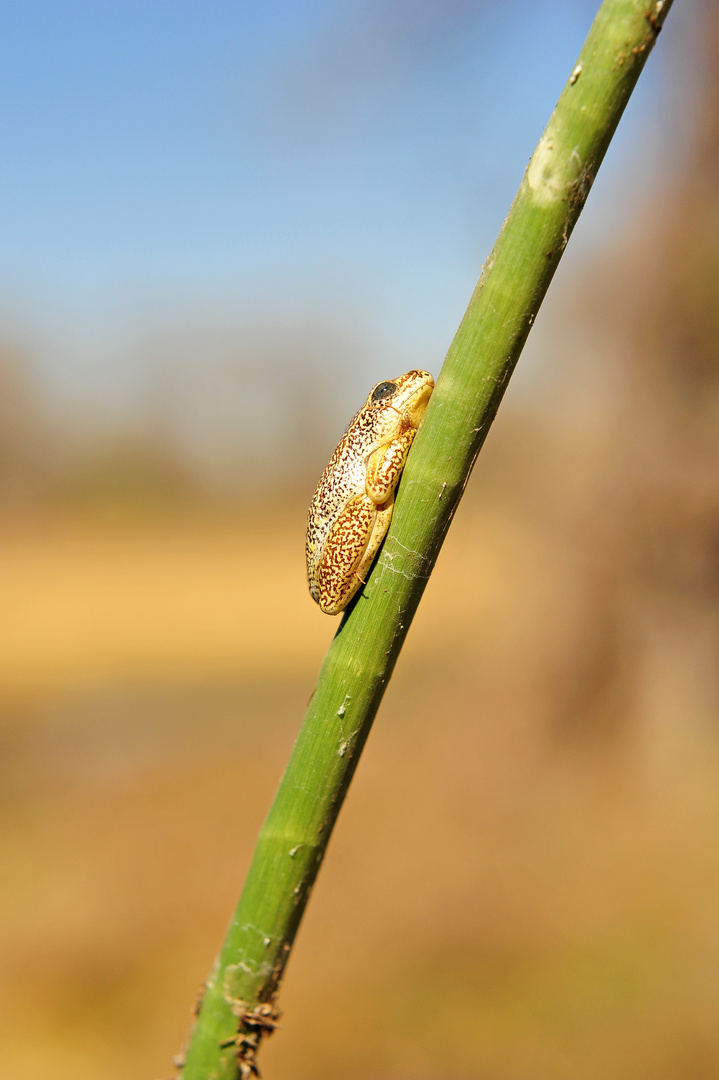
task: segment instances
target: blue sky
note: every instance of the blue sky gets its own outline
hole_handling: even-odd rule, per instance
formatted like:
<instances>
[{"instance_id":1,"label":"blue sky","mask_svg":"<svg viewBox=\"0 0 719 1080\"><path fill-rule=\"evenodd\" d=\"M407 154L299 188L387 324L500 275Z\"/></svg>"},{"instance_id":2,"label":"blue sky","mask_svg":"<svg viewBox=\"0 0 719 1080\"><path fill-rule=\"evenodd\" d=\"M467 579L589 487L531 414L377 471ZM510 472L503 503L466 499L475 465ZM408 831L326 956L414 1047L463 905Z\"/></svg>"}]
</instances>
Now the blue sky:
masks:
<instances>
[{"instance_id":1,"label":"blue sky","mask_svg":"<svg viewBox=\"0 0 719 1080\"><path fill-rule=\"evenodd\" d=\"M4 238L0 260L4 337L19 344L48 400L134 407L147 389L147 370L162 352L165 366L196 367L195 386L211 356L259 336L267 324L292 338L295 326L325 323L338 343L337 375L355 396L358 387L421 362L436 371L529 158L597 10L595 0L385 0L229 2L5 2L0 5L3 166L0 193ZM669 104L667 73L672 53L663 47L674 13L632 102L571 245L599 243L610 222L633 212L626 184L660 165ZM193 348L193 333L225 343ZM341 356L343 335L357 343ZM324 359L322 371L332 379L332 360Z\"/></svg>"}]
</instances>

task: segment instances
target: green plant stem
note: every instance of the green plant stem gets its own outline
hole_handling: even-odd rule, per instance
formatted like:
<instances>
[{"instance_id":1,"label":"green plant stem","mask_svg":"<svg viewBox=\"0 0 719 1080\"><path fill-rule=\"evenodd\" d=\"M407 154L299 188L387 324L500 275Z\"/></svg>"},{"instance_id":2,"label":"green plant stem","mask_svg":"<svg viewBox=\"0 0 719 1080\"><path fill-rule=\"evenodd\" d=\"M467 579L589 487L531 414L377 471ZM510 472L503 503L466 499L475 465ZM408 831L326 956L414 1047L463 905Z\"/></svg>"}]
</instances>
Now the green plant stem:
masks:
<instances>
[{"instance_id":1,"label":"green plant stem","mask_svg":"<svg viewBox=\"0 0 719 1080\"><path fill-rule=\"evenodd\" d=\"M540 305L622 113L672 2L665 0L603 0L574 70L527 168L520 188L451 346L403 477L390 531L367 584L345 616L325 658L311 703L272 807L262 829L238 908L207 984L183 1072L184 1080L230 1080L253 1071L255 1046L274 1025L274 1004L288 955L341 804L413 616L463 490Z\"/></svg>"}]
</instances>

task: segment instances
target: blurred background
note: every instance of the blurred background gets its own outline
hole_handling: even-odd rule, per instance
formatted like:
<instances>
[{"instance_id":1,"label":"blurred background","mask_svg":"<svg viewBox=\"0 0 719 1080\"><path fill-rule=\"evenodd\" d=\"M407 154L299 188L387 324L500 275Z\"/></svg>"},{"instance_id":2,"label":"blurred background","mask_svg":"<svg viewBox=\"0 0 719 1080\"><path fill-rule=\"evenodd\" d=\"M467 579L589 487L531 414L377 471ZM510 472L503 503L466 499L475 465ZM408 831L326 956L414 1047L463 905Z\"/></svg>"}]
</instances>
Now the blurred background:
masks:
<instances>
[{"instance_id":1,"label":"blurred background","mask_svg":"<svg viewBox=\"0 0 719 1080\"><path fill-rule=\"evenodd\" d=\"M0 996L2 1075L9 1080L166 1078L225 927L336 621L323 616L307 596L303 553L305 508L331 450L372 384L418 365L436 373L532 151L588 32L596 0L382 0L171 3L4 2L0 4L3 156L0 351L0 848L3 865ZM558 1080L698 1080L719 1076L719 676L719 281L719 9L709 0L677 0L600 173L455 520L344 807L284 981L282 1029L262 1048L262 1075L290 1080Z\"/></svg>"}]
</instances>

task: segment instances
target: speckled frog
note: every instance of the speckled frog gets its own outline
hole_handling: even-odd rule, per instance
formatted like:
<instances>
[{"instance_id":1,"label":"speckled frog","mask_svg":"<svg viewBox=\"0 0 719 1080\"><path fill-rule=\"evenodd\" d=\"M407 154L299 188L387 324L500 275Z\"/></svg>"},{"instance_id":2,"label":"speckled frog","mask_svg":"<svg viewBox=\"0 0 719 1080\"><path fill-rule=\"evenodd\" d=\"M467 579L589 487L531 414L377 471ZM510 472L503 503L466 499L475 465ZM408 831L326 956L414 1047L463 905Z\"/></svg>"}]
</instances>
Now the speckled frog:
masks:
<instances>
[{"instance_id":1,"label":"speckled frog","mask_svg":"<svg viewBox=\"0 0 719 1080\"><path fill-rule=\"evenodd\" d=\"M394 506L394 493L406 461L408 453L434 387L433 377L426 371L412 370L391 381L380 382L371 391L364 406L352 419L321 478L309 508L306 544L308 578L311 595L325 614L337 614L345 608L361 586L389 526Z\"/></svg>"}]
</instances>

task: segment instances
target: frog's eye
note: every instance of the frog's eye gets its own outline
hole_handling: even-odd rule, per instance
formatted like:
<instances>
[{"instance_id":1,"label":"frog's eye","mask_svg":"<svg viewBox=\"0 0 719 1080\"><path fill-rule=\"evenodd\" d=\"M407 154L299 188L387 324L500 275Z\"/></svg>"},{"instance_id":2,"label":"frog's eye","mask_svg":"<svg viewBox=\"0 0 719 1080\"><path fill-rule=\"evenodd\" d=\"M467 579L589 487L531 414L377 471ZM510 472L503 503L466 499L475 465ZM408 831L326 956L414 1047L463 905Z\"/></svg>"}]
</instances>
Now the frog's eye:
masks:
<instances>
[{"instance_id":1,"label":"frog's eye","mask_svg":"<svg viewBox=\"0 0 719 1080\"><path fill-rule=\"evenodd\" d=\"M396 383L390 381L386 381L377 385L372 392L371 397L371 402L376 403L387 400L396 394L398 388Z\"/></svg>"}]
</instances>

